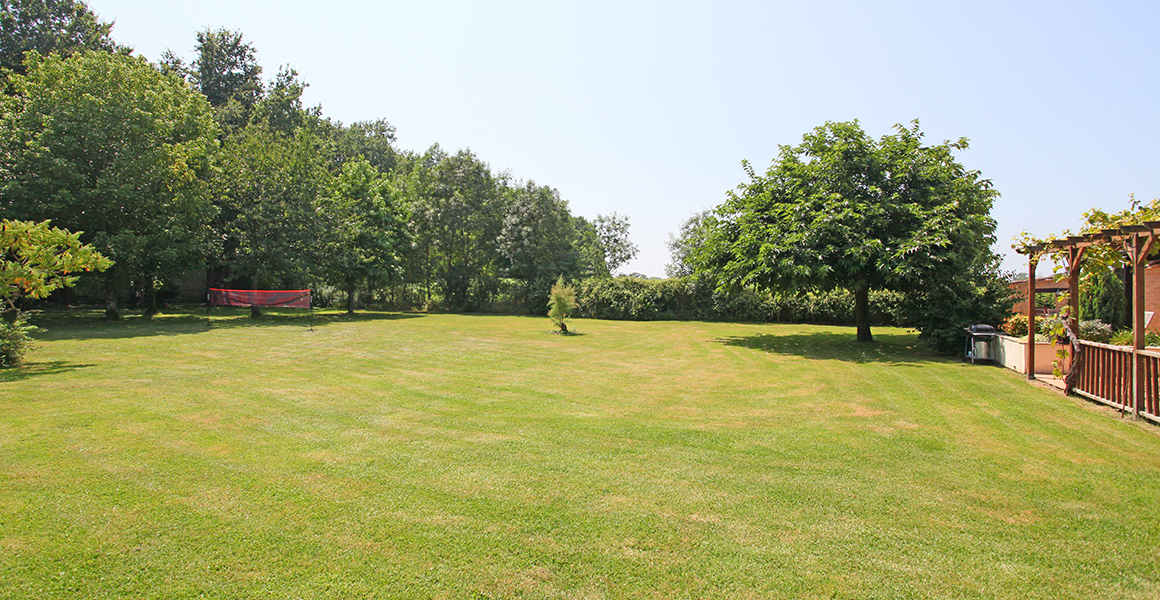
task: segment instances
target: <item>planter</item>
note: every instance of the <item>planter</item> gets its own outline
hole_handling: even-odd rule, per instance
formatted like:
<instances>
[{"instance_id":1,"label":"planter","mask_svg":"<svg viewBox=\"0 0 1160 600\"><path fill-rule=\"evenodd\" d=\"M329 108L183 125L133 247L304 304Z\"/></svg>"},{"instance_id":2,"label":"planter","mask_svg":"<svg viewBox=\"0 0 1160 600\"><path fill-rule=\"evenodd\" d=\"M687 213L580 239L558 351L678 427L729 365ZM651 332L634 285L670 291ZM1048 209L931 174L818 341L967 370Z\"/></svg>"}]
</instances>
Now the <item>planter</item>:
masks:
<instances>
[{"instance_id":1,"label":"planter","mask_svg":"<svg viewBox=\"0 0 1160 600\"><path fill-rule=\"evenodd\" d=\"M1026 373L1026 345L1027 341L1025 337L1016 337L1005 335L998 335L992 350L995 363L1020 373ZM1050 343L1036 343L1035 352L1035 374L1043 374L1047 375L1053 373L1053 364L1056 359L1056 347ZM1066 373L1070 365L1066 361L1064 365L1064 372Z\"/></svg>"}]
</instances>

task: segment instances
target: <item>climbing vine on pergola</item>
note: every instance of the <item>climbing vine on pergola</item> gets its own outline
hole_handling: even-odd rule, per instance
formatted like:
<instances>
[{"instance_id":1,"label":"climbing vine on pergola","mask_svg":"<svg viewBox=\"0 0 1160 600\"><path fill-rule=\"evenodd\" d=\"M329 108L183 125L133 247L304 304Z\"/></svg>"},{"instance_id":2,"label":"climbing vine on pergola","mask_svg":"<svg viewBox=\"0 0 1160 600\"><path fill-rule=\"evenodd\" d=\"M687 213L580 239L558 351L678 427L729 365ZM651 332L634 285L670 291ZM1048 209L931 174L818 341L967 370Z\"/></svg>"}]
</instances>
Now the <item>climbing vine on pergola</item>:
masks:
<instances>
[{"instance_id":1,"label":"climbing vine on pergola","mask_svg":"<svg viewBox=\"0 0 1160 600\"><path fill-rule=\"evenodd\" d=\"M1036 270L1039 260L1046 256L1061 259L1069 282L1068 305L1065 316L1066 336L1070 342L1067 347L1071 355L1071 367L1065 379L1065 388L1068 393L1074 390L1083 359L1083 346L1078 343L1078 329L1079 287L1082 267L1087 259L1095 266L1109 267L1118 264L1129 264L1132 268L1132 308L1133 354L1132 393L1137 412L1145 381L1140 352L1145 348L1145 274L1148 258L1160 233L1160 220L1150 220L1089 231L1082 235L1069 235L1056 239L1036 240L1025 237L1015 247L1016 251L1027 256L1029 265L1028 298L1036 298ZM1033 301L1028 303L1028 338L1025 357L1029 379L1035 379L1035 307ZM1146 208L1157 209L1158 202L1154 201ZM1092 212L1085 215L1092 224Z\"/></svg>"}]
</instances>

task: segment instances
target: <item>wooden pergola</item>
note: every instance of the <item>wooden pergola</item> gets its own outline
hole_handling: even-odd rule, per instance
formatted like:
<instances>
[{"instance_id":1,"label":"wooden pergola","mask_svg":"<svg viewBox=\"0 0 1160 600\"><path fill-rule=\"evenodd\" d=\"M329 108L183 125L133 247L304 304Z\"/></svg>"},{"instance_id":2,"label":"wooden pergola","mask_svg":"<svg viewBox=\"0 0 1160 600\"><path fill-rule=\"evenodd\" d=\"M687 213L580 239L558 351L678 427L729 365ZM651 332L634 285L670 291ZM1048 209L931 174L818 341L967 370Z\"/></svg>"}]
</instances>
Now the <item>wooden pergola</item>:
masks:
<instances>
[{"instance_id":1,"label":"wooden pergola","mask_svg":"<svg viewBox=\"0 0 1160 600\"><path fill-rule=\"evenodd\" d=\"M1028 380L1035 379L1035 318L1036 270L1039 259L1046 253L1063 254L1069 285L1067 325L1072 340L1079 340L1079 280L1084 253L1093 246L1108 246L1120 252L1132 267L1132 315L1133 345L1131 351L1130 376L1125 378L1123 392L1130 392L1130 398L1113 399L1111 393L1103 394L1077 387L1083 372L1095 383L1106 388L1106 381L1118 382L1118 375L1093 371L1093 365L1084 366L1083 348L1118 348L1089 342L1068 344L1072 362L1065 383L1065 389L1126 409L1130 405L1134 415L1157 419L1156 411L1147 401L1153 396L1160 395L1156 381L1160 354L1145 350L1145 276L1147 257L1160 233L1160 221L1150 221L1135 225L1130 225L1079 236L1073 236L1023 248L1018 252L1028 256L1029 266L1028 295L1028 337L1025 357Z\"/></svg>"}]
</instances>

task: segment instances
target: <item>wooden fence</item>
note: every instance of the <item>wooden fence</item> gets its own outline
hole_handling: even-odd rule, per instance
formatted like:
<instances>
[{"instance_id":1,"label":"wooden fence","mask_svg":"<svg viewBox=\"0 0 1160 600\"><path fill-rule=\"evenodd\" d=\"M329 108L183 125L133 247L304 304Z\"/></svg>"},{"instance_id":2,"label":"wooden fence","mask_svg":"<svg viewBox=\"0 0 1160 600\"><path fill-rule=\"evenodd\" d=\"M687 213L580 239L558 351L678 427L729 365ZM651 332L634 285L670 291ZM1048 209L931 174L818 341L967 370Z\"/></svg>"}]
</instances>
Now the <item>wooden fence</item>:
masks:
<instances>
[{"instance_id":1,"label":"wooden fence","mask_svg":"<svg viewBox=\"0 0 1160 600\"><path fill-rule=\"evenodd\" d=\"M1083 358L1074 391L1081 395L1124 411L1132 411L1151 420L1160 422L1160 352L1141 350L1134 354L1132 347L1111 345L1081 340ZM1143 374L1139 391L1133 394L1133 365L1135 357Z\"/></svg>"}]
</instances>

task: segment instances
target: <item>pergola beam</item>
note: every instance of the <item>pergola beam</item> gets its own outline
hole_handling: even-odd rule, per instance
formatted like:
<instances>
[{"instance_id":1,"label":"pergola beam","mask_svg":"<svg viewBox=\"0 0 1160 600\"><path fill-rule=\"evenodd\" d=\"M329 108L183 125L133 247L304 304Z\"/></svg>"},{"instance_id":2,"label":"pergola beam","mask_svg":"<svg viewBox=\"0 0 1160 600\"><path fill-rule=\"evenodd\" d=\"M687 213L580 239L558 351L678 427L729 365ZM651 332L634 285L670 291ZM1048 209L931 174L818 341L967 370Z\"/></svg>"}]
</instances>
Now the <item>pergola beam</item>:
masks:
<instances>
[{"instance_id":1,"label":"pergola beam","mask_svg":"<svg viewBox=\"0 0 1160 600\"><path fill-rule=\"evenodd\" d=\"M1087 248L1104 245L1115 247L1125 254L1132 266L1133 327L1132 395L1133 411L1137 416L1143 407L1145 376L1143 357L1139 352L1144 348L1145 338L1144 307L1147 258L1160 234L1160 221L1147 221L1143 223L1105 229L1088 234L1057 239L1045 244L1028 245L1016 251L1028 256L1029 266L1028 301L1028 344L1026 355L1028 379L1034 379L1035 296L1036 292L1035 273L1039 258L1046 250L1065 251L1069 281L1069 303L1068 328L1078 337L1078 281L1084 252ZM1075 369L1078 356L1073 356L1071 371ZM1067 389L1070 393L1073 378L1069 376Z\"/></svg>"}]
</instances>

